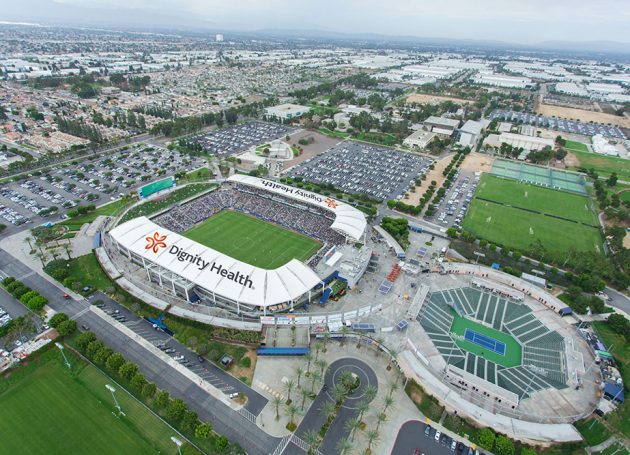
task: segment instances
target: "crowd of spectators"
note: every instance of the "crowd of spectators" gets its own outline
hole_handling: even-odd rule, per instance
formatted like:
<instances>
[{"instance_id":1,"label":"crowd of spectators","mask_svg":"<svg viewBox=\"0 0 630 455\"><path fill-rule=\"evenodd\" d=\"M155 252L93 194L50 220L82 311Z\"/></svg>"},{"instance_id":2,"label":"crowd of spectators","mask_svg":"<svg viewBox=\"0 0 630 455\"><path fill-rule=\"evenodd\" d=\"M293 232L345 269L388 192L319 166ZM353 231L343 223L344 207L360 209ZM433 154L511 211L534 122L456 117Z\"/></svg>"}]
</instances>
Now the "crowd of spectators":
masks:
<instances>
[{"instance_id":1,"label":"crowd of spectators","mask_svg":"<svg viewBox=\"0 0 630 455\"><path fill-rule=\"evenodd\" d=\"M321 208L305 204L262 190L241 185L233 185L209 193L184 204L175 207L154 219L156 223L174 232L182 233L199 223L211 217L224 209L240 211L319 240L326 245L339 245L345 243L344 236L331 228L334 218L333 214ZM317 256L310 259L316 264L322 258Z\"/></svg>"}]
</instances>

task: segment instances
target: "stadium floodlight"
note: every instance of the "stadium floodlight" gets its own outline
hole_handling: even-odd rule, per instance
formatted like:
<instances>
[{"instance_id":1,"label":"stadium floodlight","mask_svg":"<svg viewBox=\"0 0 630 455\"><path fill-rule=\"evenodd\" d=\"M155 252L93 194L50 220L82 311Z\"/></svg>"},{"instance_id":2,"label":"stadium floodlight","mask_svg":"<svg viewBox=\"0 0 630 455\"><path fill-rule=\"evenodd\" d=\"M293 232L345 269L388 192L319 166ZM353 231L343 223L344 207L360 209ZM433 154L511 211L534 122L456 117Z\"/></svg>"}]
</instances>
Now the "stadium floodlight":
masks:
<instances>
[{"instance_id":1,"label":"stadium floodlight","mask_svg":"<svg viewBox=\"0 0 630 455\"><path fill-rule=\"evenodd\" d=\"M66 356L65 357L64 347L61 343L57 342L55 342L56 347L60 350L61 353L64 360L65 365L69 368L67 369L71 369L71 365Z\"/></svg>"},{"instance_id":2,"label":"stadium floodlight","mask_svg":"<svg viewBox=\"0 0 630 455\"><path fill-rule=\"evenodd\" d=\"M112 386L110 384L106 384L105 387L107 390L111 392L115 405L118 410L119 414L125 416L125 413L123 412L121 407L117 400L115 395L116 389Z\"/></svg>"},{"instance_id":3,"label":"stadium floodlight","mask_svg":"<svg viewBox=\"0 0 630 455\"><path fill-rule=\"evenodd\" d=\"M171 436L171 441L177 446L179 455L181 455L181 447L183 444L183 442L181 440L174 436Z\"/></svg>"}]
</instances>

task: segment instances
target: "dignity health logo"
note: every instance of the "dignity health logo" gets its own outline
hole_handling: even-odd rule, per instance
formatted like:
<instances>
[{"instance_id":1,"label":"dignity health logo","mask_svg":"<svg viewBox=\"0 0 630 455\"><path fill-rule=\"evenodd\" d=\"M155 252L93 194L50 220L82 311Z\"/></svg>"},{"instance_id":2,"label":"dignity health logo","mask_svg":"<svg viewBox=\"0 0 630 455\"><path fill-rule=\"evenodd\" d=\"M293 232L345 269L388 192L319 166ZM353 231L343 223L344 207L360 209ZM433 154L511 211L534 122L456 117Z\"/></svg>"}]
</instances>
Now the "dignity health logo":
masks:
<instances>
[{"instance_id":1,"label":"dignity health logo","mask_svg":"<svg viewBox=\"0 0 630 455\"><path fill-rule=\"evenodd\" d=\"M147 236L146 239L147 243L145 249L149 250L150 249L157 254L160 248L166 248L166 244L165 241L167 237L166 235L160 236L157 231L151 236Z\"/></svg>"},{"instance_id":2,"label":"dignity health logo","mask_svg":"<svg viewBox=\"0 0 630 455\"><path fill-rule=\"evenodd\" d=\"M186 261L198 267L202 271L209 267L209 270L219 275L237 283L253 289L253 282L249 275L244 275L238 271L234 272L227 269L219 263L206 261L198 254L191 254L176 245L171 245L167 252L176 256L178 261L182 262ZM147 242L144 249L151 250L157 254L161 248L167 248L166 239L168 235L160 235L157 231L152 235L145 238Z\"/></svg>"}]
</instances>

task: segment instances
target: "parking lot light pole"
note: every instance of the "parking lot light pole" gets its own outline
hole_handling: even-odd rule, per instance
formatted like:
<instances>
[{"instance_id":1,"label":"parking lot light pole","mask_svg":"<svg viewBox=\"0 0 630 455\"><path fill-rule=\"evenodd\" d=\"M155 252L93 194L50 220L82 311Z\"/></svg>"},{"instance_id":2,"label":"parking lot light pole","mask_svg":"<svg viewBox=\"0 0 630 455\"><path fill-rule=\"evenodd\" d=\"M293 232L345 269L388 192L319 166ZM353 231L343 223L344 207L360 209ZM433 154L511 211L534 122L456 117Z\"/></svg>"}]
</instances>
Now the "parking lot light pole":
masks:
<instances>
[{"instance_id":1,"label":"parking lot light pole","mask_svg":"<svg viewBox=\"0 0 630 455\"><path fill-rule=\"evenodd\" d=\"M69 368L67 369L71 369L71 365L66 356L65 357L64 347L61 343L57 342L55 344L56 346L60 351L64 360L65 365Z\"/></svg>"},{"instance_id":2,"label":"parking lot light pole","mask_svg":"<svg viewBox=\"0 0 630 455\"><path fill-rule=\"evenodd\" d=\"M181 445L182 447L183 443L181 440L174 436L171 436L171 441L177 446L179 455L180 455L182 454L181 449Z\"/></svg>"},{"instance_id":3,"label":"parking lot light pole","mask_svg":"<svg viewBox=\"0 0 630 455\"><path fill-rule=\"evenodd\" d=\"M110 384L106 384L105 386L107 390L109 390L111 392L115 405L119 412L119 415L121 415L125 416L125 414L122 410L122 409L117 400L115 395L116 389L112 386Z\"/></svg>"}]
</instances>

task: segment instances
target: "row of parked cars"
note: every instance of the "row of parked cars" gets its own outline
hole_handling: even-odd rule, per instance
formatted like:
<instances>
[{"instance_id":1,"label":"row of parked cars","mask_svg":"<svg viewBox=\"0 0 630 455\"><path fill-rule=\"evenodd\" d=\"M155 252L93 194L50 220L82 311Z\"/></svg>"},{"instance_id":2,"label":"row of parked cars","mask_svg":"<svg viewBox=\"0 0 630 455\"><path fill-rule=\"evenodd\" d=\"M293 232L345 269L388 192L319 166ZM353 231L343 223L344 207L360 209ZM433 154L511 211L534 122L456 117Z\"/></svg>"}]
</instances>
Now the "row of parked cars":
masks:
<instances>
[{"instance_id":1,"label":"row of parked cars","mask_svg":"<svg viewBox=\"0 0 630 455\"><path fill-rule=\"evenodd\" d=\"M450 448L451 452L455 453L458 455L486 455L477 450L467 446L464 443L456 441L447 435L429 425L426 425L424 433L425 437L434 439L436 443L438 443L446 447ZM420 455L423 453L417 448L413 455ZM421 452L416 453L417 451Z\"/></svg>"},{"instance_id":2,"label":"row of parked cars","mask_svg":"<svg viewBox=\"0 0 630 455\"><path fill-rule=\"evenodd\" d=\"M473 182L470 181L470 177L465 177L464 179L459 181L456 186L452 189L448 199L444 199L438 206L439 207L444 203L444 208L438 217L438 220L444 224L449 224L449 220L446 218L455 216L453 225L459 228L466 213L468 206L472 200L480 178L476 176Z\"/></svg>"},{"instance_id":3,"label":"row of parked cars","mask_svg":"<svg viewBox=\"0 0 630 455\"><path fill-rule=\"evenodd\" d=\"M1 307L0 308L0 327L3 327L9 323L12 319L10 315Z\"/></svg>"}]
</instances>

